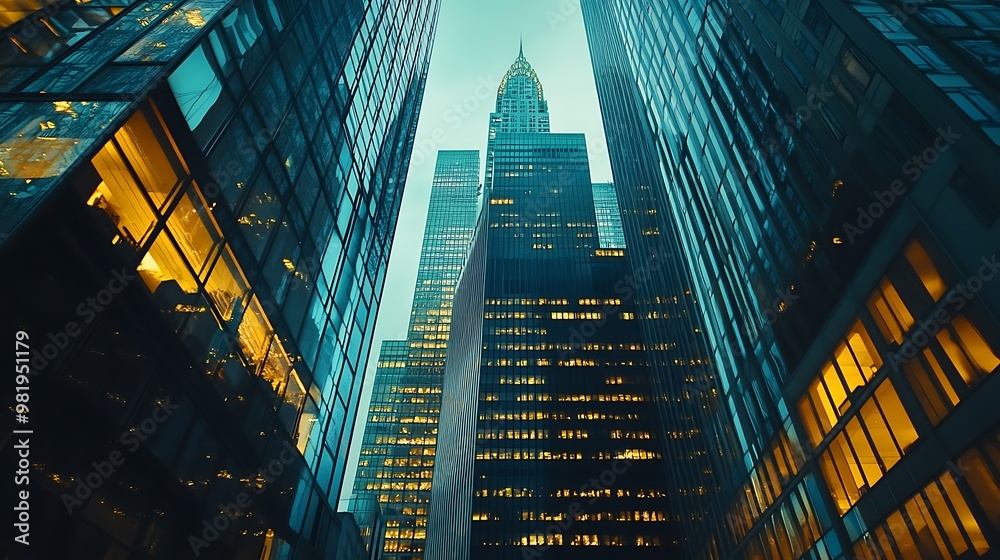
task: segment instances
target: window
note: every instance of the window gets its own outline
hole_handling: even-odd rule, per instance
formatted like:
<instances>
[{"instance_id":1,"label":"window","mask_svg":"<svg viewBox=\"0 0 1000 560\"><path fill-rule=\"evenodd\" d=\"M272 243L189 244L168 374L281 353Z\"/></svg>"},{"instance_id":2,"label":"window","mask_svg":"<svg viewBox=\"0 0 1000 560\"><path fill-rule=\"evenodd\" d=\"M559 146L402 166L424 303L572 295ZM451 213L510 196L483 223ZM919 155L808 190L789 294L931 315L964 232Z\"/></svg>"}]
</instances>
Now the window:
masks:
<instances>
[{"instance_id":1,"label":"window","mask_svg":"<svg viewBox=\"0 0 1000 560\"><path fill-rule=\"evenodd\" d=\"M808 62L813 66L817 64L819 54L817 50L809 41L804 34L800 32L796 32L794 42Z\"/></svg>"},{"instance_id":2,"label":"window","mask_svg":"<svg viewBox=\"0 0 1000 560\"><path fill-rule=\"evenodd\" d=\"M177 243L185 257L193 269L199 274L203 271L209 258L214 255L221 237L221 233L214 219L207 209L205 202L197 188L192 186L181 197L174 209L167 218L167 228Z\"/></svg>"},{"instance_id":3,"label":"window","mask_svg":"<svg viewBox=\"0 0 1000 560\"><path fill-rule=\"evenodd\" d=\"M1000 108L989 99L981 93L971 88L967 87L957 91L948 91L947 95L973 120L980 123L995 123L1000 122Z\"/></svg>"},{"instance_id":4,"label":"window","mask_svg":"<svg viewBox=\"0 0 1000 560\"><path fill-rule=\"evenodd\" d=\"M928 7L919 11L921 15L933 24L941 26L956 27L965 27L965 22L952 10L942 6L936 7Z\"/></svg>"},{"instance_id":5,"label":"window","mask_svg":"<svg viewBox=\"0 0 1000 560\"><path fill-rule=\"evenodd\" d=\"M897 463L917 437L916 431L891 382L887 379L880 385L871 398L866 401L855 417L850 420L821 457L819 463L839 512L843 515L890 469Z\"/></svg>"},{"instance_id":6,"label":"window","mask_svg":"<svg viewBox=\"0 0 1000 560\"><path fill-rule=\"evenodd\" d=\"M918 241L914 240L907 247L904 251L905 258L916 274L927 291L934 301L938 301L946 292L946 285L925 249Z\"/></svg>"},{"instance_id":7,"label":"window","mask_svg":"<svg viewBox=\"0 0 1000 560\"><path fill-rule=\"evenodd\" d=\"M860 57L852 47L845 47L841 55L841 64L849 76L855 80L862 90L866 89L871 81L874 74L874 70L871 65L862 59Z\"/></svg>"},{"instance_id":8,"label":"window","mask_svg":"<svg viewBox=\"0 0 1000 560\"><path fill-rule=\"evenodd\" d=\"M887 341L891 341L899 344L903 343L904 335L914 324L914 319L907 306L903 301L893 283L887 278L883 278L878 286L868 300L868 308L874 317L880 331Z\"/></svg>"},{"instance_id":9,"label":"window","mask_svg":"<svg viewBox=\"0 0 1000 560\"><path fill-rule=\"evenodd\" d=\"M838 142L842 142L845 135L843 130L840 124L830 110L826 104L819 106L819 111L821 118L834 137Z\"/></svg>"},{"instance_id":10,"label":"window","mask_svg":"<svg viewBox=\"0 0 1000 560\"><path fill-rule=\"evenodd\" d=\"M808 87L808 82L805 76L790 58L786 54L782 54L781 57L782 62L795 82L804 92Z\"/></svg>"},{"instance_id":11,"label":"window","mask_svg":"<svg viewBox=\"0 0 1000 560\"><path fill-rule=\"evenodd\" d=\"M233 105L225 95L218 75L209 62L210 51L205 45L201 45L183 61L176 71L168 79L168 83L190 129L194 134L200 147L205 148L211 138L232 111ZM200 126L206 118L211 117L205 122L205 126Z\"/></svg>"},{"instance_id":12,"label":"window","mask_svg":"<svg viewBox=\"0 0 1000 560\"><path fill-rule=\"evenodd\" d=\"M811 3L804 14L802 21L821 45L825 43L827 37L832 27L831 20L824 10L814 3Z\"/></svg>"},{"instance_id":13,"label":"window","mask_svg":"<svg viewBox=\"0 0 1000 560\"><path fill-rule=\"evenodd\" d=\"M156 210L162 209L178 185L184 172L183 166L170 141L160 127L153 128L143 111L139 111L125 123L95 156L92 162L102 180L87 202L91 206L102 208L116 225L123 239L133 246L139 245L150 231L157 220Z\"/></svg>"},{"instance_id":14,"label":"window","mask_svg":"<svg viewBox=\"0 0 1000 560\"><path fill-rule=\"evenodd\" d=\"M975 58L977 63L994 74L1000 75L1000 43L993 40L974 39L956 41L956 44L962 48Z\"/></svg>"},{"instance_id":15,"label":"window","mask_svg":"<svg viewBox=\"0 0 1000 560\"><path fill-rule=\"evenodd\" d=\"M833 358L824 365L819 376L814 380L799 404L800 413L807 432L814 446L818 445L851 405L851 396L869 382L883 362L862 323L858 319L848 331L845 341L838 346Z\"/></svg>"},{"instance_id":16,"label":"window","mask_svg":"<svg viewBox=\"0 0 1000 560\"><path fill-rule=\"evenodd\" d=\"M224 246L221 254L205 283L205 290L215 305L223 319L228 321L232 317L234 310L240 308L244 297L248 290L248 283L231 252L228 246Z\"/></svg>"},{"instance_id":17,"label":"window","mask_svg":"<svg viewBox=\"0 0 1000 560\"><path fill-rule=\"evenodd\" d=\"M952 72L951 68L943 61L936 54L931 48L925 45L913 44L914 45L902 44L899 49L914 65L923 70L932 70L946 72Z\"/></svg>"},{"instance_id":18,"label":"window","mask_svg":"<svg viewBox=\"0 0 1000 560\"><path fill-rule=\"evenodd\" d=\"M949 471L925 487L895 512L889 515L883 523L865 535L854 544L854 552L858 558L866 560L884 559L889 560L902 560L910 558L933 558L948 559L980 556L991 550L979 523L958 486L954 475ZM983 499L990 495L996 499L1000 499L994 482L993 487L986 490L986 495L975 494Z\"/></svg>"},{"instance_id":19,"label":"window","mask_svg":"<svg viewBox=\"0 0 1000 560\"><path fill-rule=\"evenodd\" d=\"M919 355L904 365L905 376L913 387L919 401L933 424L939 423L979 382L996 369L1000 362L994 350L965 315L957 315L950 324L941 329Z\"/></svg>"},{"instance_id":20,"label":"window","mask_svg":"<svg viewBox=\"0 0 1000 560\"><path fill-rule=\"evenodd\" d=\"M833 87L833 91L837 92L837 93L844 102L851 106L852 109L858 109L858 102L854 99L854 95L841 79L839 74L833 73L830 76L830 83Z\"/></svg>"}]
</instances>

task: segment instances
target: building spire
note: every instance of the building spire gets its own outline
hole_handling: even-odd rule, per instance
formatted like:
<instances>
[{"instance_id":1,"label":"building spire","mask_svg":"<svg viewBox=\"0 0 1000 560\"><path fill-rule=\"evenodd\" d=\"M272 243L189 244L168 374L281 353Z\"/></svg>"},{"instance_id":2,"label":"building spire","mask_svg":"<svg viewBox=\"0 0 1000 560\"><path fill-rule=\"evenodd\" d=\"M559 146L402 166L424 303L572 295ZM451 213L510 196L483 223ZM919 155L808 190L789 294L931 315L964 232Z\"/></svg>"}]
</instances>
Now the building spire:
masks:
<instances>
[{"instance_id":1,"label":"building spire","mask_svg":"<svg viewBox=\"0 0 1000 560\"><path fill-rule=\"evenodd\" d=\"M521 33L519 39L519 57L523 58L523 33Z\"/></svg>"}]
</instances>

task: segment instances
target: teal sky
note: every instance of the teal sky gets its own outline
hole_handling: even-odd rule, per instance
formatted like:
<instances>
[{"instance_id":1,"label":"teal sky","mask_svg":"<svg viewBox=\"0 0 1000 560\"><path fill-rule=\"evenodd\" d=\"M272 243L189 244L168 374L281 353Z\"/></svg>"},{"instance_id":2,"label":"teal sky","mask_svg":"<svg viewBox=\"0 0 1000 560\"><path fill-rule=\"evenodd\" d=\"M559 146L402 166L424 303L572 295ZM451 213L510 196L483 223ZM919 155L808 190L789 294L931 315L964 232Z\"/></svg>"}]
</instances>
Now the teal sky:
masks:
<instances>
[{"instance_id":1,"label":"teal sky","mask_svg":"<svg viewBox=\"0 0 1000 560\"><path fill-rule=\"evenodd\" d=\"M549 107L552 132L584 132L587 137L593 183L612 181L603 129L578 0L507 0L503 2L485 2L478 0L443 0L434 48L408 176L371 353L345 481L343 499L351 494L379 348L383 339L405 339L437 149L478 149L482 160L486 146L489 116L495 105L497 87L518 53L518 38L523 37L524 55L538 74Z\"/></svg>"}]
</instances>

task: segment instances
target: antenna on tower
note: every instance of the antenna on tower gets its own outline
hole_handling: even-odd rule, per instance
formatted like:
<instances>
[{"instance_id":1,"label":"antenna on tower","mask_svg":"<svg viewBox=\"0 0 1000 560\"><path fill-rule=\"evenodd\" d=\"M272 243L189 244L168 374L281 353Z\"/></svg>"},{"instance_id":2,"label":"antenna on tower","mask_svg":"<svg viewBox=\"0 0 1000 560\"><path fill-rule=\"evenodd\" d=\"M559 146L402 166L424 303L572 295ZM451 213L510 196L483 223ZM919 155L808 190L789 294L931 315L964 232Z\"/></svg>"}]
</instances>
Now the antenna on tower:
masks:
<instances>
[{"instance_id":1,"label":"antenna on tower","mask_svg":"<svg viewBox=\"0 0 1000 560\"><path fill-rule=\"evenodd\" d=\"M520 35L519 42L519 56L523 58L523 31Z\"/></svg>"}]
</instances>

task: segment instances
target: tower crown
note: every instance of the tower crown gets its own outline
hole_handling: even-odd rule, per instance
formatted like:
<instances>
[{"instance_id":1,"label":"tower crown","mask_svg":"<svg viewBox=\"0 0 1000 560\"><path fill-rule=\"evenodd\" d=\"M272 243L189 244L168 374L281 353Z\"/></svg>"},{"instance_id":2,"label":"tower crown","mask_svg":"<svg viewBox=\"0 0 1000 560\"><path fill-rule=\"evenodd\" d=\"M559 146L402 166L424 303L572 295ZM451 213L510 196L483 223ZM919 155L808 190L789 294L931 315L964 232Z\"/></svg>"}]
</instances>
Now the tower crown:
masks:
<instances>
[{"instance_id":1,"label":"tower crown","mask_svg":"<svg viewBox=\"0 0 1000 560\"><path fill-rule=\"evenodd\" d=\"M520 49L517 57L508 70L501 82L499 86L497 95L500 97L504 94L505 89L510 79L517 76L523 76L533 81L537 92L537 97L540 102L544 100L542 86L536 72L524 56L523 51L523 44Z\"/></svg>"}]
</instances>

